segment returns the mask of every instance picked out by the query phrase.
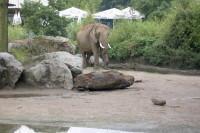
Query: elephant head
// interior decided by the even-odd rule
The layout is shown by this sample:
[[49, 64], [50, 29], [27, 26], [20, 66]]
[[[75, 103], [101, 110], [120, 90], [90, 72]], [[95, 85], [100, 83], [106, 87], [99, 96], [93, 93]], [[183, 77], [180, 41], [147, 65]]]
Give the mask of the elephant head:
[[95, 41], [96, 46], [99, 50], [105, 65], [106, 66], [107, 66], [109, 62], [108, 53], [108, 49], [111, 48], [110, 44], [108, 43], [108, 39], [110, 28], [108, 26], [101, 24], [94, 24], [94, 26], [91, 31], [90, 34], [91, 39], [93, 39], [94, 43]]

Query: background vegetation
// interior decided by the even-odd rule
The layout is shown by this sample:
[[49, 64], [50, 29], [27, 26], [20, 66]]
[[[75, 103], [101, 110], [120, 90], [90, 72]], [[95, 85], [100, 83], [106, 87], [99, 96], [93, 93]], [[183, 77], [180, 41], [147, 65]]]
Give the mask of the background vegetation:
[[8, 38], [9, 36], [8, 41], [10, 42], [16, 40], [23, 39], [27, 38], [27, 34], [26, 29], [20, 26], [9, 26], [8, 29]]
[[146, 14], [146, 18], [143, 22], [137, 21], [122, 21], [118, 22], [116, 26], [113, 30], [112, 34], [110, 38], [110, 42], [113, 46], [113, 49], [110, 50], [110, 56], [113, 60], [122, 61], [126, 60], [129, 61], [136, 62], [158, 66], [173, 67], [173, 68], [190, 69], [194, 68], [196, 69], [200, 69], [200, 49], [199, 51], [200, 43], [200, 4], [200, 0], [190, 0], [192, 1], [184, 0], [151, 0], [147, 1], [141, 0], [142, 1], [133, 0], [130, 2], [134, 3], [137, 9]]
[[76, 40], [75, 37], [76, 33], [81, 25], [94, 22], [96, 21], [90, 16], [83, 21], [83, 23], [79, 24], [58, 16], [58, 11], [73, 6], [89, 11], [90, 13], [115, 7], [121, 9], [129, 6], [133, 7], [141, 12], [146, 16], [144, 20], [139, 21], [121, 20], [115, 22], [115, 28], [111, 31], [110, 42], [113, 48], [109, 51], [111, 59], [115, 61], [129, 61], [151, 65], [187, 69], [200, 69], [200, 0], [49, 0], [49, 6], [44, 6], [40, 3], [31, 2], [25, 3], [22, 10], [22, 14], [25, 18], [23, 27], [9, 28], [9, 35], [10, 39], [18, 39], [27, 37], [27, 32], [31, 31], [36, 35], [43, 35], [64, 36], [70, 38], [74, 44]]

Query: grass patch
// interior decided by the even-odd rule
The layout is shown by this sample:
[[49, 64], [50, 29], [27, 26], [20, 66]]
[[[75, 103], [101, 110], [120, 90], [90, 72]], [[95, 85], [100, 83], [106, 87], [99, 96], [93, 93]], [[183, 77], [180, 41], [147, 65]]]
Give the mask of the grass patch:
[[16, 58], [18, 60], [22, 63], [26, 63], [29, 59], [29, 51], [24, 47], [20, 48], [16, 48], [11, 50], [11, 52]]
[[8, 26], [8, 41], [10, 42], [16, 40], [24, 39], [28, 37], [28, 35], [26, 31], [23, 27], [19, 26]]

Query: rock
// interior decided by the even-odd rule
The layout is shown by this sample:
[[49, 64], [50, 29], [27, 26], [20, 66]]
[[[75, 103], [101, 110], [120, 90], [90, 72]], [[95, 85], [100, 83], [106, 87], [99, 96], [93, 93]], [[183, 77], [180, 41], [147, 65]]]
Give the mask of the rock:
[[25, 82], [31, 85], [36, 86], [40, 86], [48, 88], [59, 88], [72, 89], [73, 87], [73, 80], [71, 72], [67, 66], [67, 65], [63, 64], [65, 63], [60, 61], [54, 60], [44, 60], [34, 66], [29, 68], [25, 70], [24, 74], [24, 78]]
[[153, 98], [151, 99], [154, 105], [157, 105], [162, 106], [166, 105], [166, 100], [155, 98]]
[[23, 39], [21, 40], [16, 40], [8, 43], [8, 51], [11, 52], [12, 52], [13, 49], [27, 48], [31, 48], [29, 47], [33, 45], [32, 44], [33, 39]]
[[56, 60], [60, 62], [62, 62], [67, 65], [70, 70], [71, 70], [73, 77], [75, 77], [80, 74], [81, 74], [83, 69], [82, 66], [82, 58], [71, 54], [67, 52], [54, 52], [50, 53], [47, 53], [43, 55], [35, 57], [33, 60], [34, 64], [37, 62], [39, 62], [43, 60]]
[[74, 89], [81, 90], [81, 91], [86, 90], [96, 91], [105, 90], [122, 89], [126, 88], [130, 86], [134, 83], [134, 77], [132, 76], [125, 75], [116, 71], [108, 71], [104, 72], [93, 72], [86, 74], [81, 74], [77, 76], [74, 80]]
[[68, 52], [72, 54], [75, 54], [76, 47], [70, 43], [68, 38], [61, 37], [59, 36], [55, 37], [51, 36], [41, 36], [39, 37], [35, 37], [33, 40], [33, 44], [37, 45], [41, 45], [48, 48], [48, 52], [64, 51]]
[[[89, 63], [92, 65], [94, 65], [94, 56], [91, 56], [89, 60]], [[100, 66], [104, 66], [104, 63], [102, 59], [103, 58], [99, 58], [99, 64]]]
[[8, 80], [7, 75], [8, 71], [7, 70], [4, 66], [3, 68], [0, 64], [0, 88], [2, 88], [7, 85], [7, 78]]
[[8, 52], [12, 52], [12, 48], [13, 49], [19, 48], [26, 47], [28, 43], [28, 41], [26, 40], [22, 41], [17, 43], [17, 42], [8, 43]]
[[[30, 39], [16, 40], [8, 44], [8, 47], [9, 51], [12, 51], [12, 49], [19, 48], [26, 48], [30, 51], [36, 52], [35, 55], [40, 55], [44, 53], [54, 52], [59, 51], [64, 51], [68, 52], [72, 54], [76, 54], [75, 53], [76, 48], [75, 45], [71, 44], [68, 38], [61, 37], [57, 36], [58, 37], [48, 36], [40, 36], [38, 37], [37, 37]], [[36, 50], [38, 51], [35, 51]]]
[[19, 79], [24, 69], [22, 65], [19, 61], [16, 60], [14, 56], [10, 54], [5, 52], [6, 53], [0, 53], [0, 88], [3, 88], [5, 86], [14, 87], [17, 82]]

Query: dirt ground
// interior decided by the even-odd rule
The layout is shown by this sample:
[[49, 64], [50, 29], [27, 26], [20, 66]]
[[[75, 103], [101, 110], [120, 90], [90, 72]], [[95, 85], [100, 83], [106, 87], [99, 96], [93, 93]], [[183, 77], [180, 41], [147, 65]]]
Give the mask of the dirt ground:
[[[138, 80], [142, 80], [142, 82], [133, 84], [130, 88], [122, 90], [94, 92], [81, 92], [59, 89], [41, 89], [22, 87], [12, 90], [0, 90], [0, 123], [19, 124], [33, 124], [53, 126], [61, 126], [65, 127], [76, 126], [81, 126], [117, 129], [130, 131], [165, 132], [171, 131], [178, 132], [200, 132], [200, 76], [187, 76], [172, 74], [162, 74], [133, 71], [117, 70], [125, 74], [132, 75]], [[152, 104], [151, 98], [159, 97], [165, 99], [167, 102], [166, 106], [161, 107]], [[83, 71], [86, 73], [90, 71], [90, 69]]]

